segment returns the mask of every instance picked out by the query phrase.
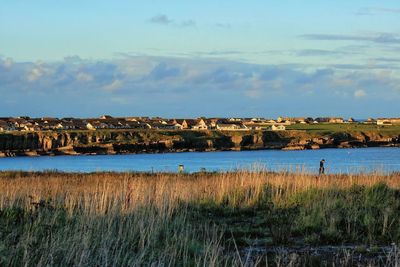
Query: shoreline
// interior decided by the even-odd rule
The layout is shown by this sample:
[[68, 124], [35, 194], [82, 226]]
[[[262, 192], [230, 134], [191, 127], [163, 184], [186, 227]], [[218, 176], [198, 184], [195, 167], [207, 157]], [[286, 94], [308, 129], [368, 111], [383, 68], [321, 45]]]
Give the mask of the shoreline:
[[57, 150], [49, 151], [4, 151], [0, 152], [0, 158], [25, 157], [43, 157], [66, 156], [85, 156], [108, 155], [128, 155], [151, 154], [167, 154], [184, 153], [197, 152], [201, 153], [224, 152], [258, 151], [266, 151], [270, 150], [279, 151], [291, 151], [314, 150], [337, 149], [344, 149], [377, 148], [400, 148], [400, 144], [392, 143], [393, 144], [378, 145], [366, 146], [368, 145], [358, 146], [324, 146], [316, 148], [314, 147], [298, 146], [282, 147], [284, 148], [274, 147], [237, 148], [215, 149], [198, 149], [194, 148], [182, 149], [158, 150], [141, 151], [129, 152], [117, 152], [108, 150], [97, 152], [78, 153], [72, 149]]
[[332, 148], [400, 147], [400, 131], [383, 132], [378, 130], [372, 131], [339, 131], [319, 132], [295, 130], [281, 131], [198, 131], [136, 131], [109, 130], [105, 131], [96, 131], [76, 132], [72, 131], [50, 132], [39, 132], [0, 134], [0, 157], [29, 156], [87, 155], [141, 154], [166, 153], [197, 152], [232, 151], [275, 150], [312, 150]]
[[300, 176], [318, 178], [323, 180], [330, 179], [333, 177], [347, 178], [352, 177], [367, 177], [373, 175], [384, 177], [400, 176], [400, 171], [393, 171], [381, 172], [377, 171], [371, 172], [347, 173], [326, 173], [321, 176], [314, 172], [301, 171], [295, 170], [296, 171], [282, 170], [262, 170], [240, 169], [229, 170], [209, 171], [183, 172], [184, 173], [163, 171], [143, 171], [127, 170], [117, 171], [113, 170], [107, 171], [108, 170], [90, 171], [87, 172], [83, 171], [65, 171], [57, 169], [31, 170], [0, 170], [0, 178], [10, 175], [10, 177], [16, 178], [35, 176], [42, 176], [44, 177], [56, 175], [65, 176], [94, 176], [98, 175], [102, 176], [107, 175], [114, 175], [118, 177], [128, 176], [132, 178], [137, 177], [154, 177], [163, 176], [184, 178], [209, 177], [217, 177], [223, 175], [237, 175], [241, 174], [246, 175], [250, 174], [257, 175], [280, 176], [278, 175], [287, 176]]

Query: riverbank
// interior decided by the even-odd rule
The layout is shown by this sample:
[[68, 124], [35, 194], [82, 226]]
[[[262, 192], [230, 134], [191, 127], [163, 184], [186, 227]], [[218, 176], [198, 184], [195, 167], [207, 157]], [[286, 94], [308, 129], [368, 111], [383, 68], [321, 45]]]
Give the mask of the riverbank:
[[266, 266], [308, 265], [373, 266], [400, 263], [400, 254], [397, 246], [400, 242], [400, 175], [396, 173], [389, 174], [327, 175], [319, 177], [302, 173], [237, 172], [223, 173], [168, 174], [164, 173], [92, 173], [88, 174], [48, 172], [0, 172], [0, 265], [12, 266], [31, 265], [71, 265], [104, 266], [115, 264], [119, 266], [146, 265], [197, 266]]
[[333, 148], [389, 147], [400, 147], [400, 130], [396, 125], [392, 128], [352, 128], [345, 132], [341, 127], [339, 131], [321, 128], [302, 130], [274, 131], [162, 131], [140, 130], [114, 130], [92, 131], [77, 131], [9, 133], [0, 134], [0, 157], [25, 156], [90, 155], [102, 155], [125, 154], [185, 152], [235, 151], [248, 150], [266, 150], [270, 149], [281, 150], [299, 150]]

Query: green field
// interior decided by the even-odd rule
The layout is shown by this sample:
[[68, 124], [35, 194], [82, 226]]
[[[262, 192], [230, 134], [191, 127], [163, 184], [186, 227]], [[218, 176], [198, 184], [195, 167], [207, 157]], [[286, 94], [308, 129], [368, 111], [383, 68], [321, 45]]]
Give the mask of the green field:
[[339, 124], [325, 123], [320, 123], [318, 124], [297, 124], [291, 125], [286, 127], [287, 130], [301, 130], [309, 132], [319, 133], [336, 132], [371, 132], [384, 133], [389, 134], [396, 133], [400, 134], [400, 125], [383, 125], [385, 126], [372, 124], [354, 123], [343, 123]]

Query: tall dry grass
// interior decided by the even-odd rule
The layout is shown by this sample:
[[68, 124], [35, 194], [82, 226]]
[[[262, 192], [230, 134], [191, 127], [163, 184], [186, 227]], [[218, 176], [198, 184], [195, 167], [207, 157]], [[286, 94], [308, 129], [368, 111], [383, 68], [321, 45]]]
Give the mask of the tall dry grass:
[[0, 214], [5, 222], [0, 232], [0, 265], [15, 266], [48, 265], [69, 266], [220, 266], [242, 265], [243, 261], [238, 251], [232, 253], [222, 244], [221, 233], [215, 226], [200, 222], [195, 225], [189, 222], [190, 204], [210, 201], [218, 205], [224, 203], [234, 208], [251, 207], [257, 203], [268, 185], [271, 191], [272, 200], [275, 204], [284, 203], [293, 195], [313, 189], [348, 189], [355, 185], [372, 186], [378, 183], [384, 183], [395, 189], [400, 189], [400, 174], [381, 174], [331, 175], [317, 176], [304, 173], [286, 173], [248, 172], [242, 171], [229, 173], [168, 174], [112, 173], [70, 174], [52, 172], [46, 173], [29, 173], [7, 172], [0, 173]]
[[71, 212], [77, 209], [88, 214], [103, 214], [111, 211], [128, 212], [139, 206], [154, 205], [164, 214], [172, 213], [176, 203], [209, 199], [220, 202], [228, 196], [232, 198], [230, 203], [236, 203], [234, 192], [246, 189], [251, 189], [244, 199], [240, 198], [238, 205], [250, 205], [256, 200], [267, 184], [271, 186], [275, 200], [314, 188], [322, 189], [331, 188], [345, 189], [355, 185], [371, 186], [382, 182], [395, 189], [400, 189], [400, 175], [396, 173], [386, 175], [377, 173], [369, 174], [329, 175], [318, 176], [305, 173], [277, 173], [240, 171], [239, 172], [212, 174], [207, 173], [191, 174], [175, 174], [157, 173], [152, 175], [132, 173], [103, 173], [81, 174], [46, 173], [27, 173], [23, 174], [13, 173], [2, 173], [0, 177], [0, 209], [16, 205], [28, 208], [41, 200], [51, 199], [55, 203], [60, 204]]

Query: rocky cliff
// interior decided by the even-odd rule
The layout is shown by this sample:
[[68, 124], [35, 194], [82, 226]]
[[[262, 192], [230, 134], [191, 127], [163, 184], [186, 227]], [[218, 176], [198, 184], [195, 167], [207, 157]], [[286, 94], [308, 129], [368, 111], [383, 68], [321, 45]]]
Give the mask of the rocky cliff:
[[400, 146], [400, 133], [387, 135], [377, 132], [340, 132], [321, 134], [314, 134], [303, 131], [284, 131], [280, 132], [266, 131], [230, 131], [226, 132], [208, 131], [136, 131], [107, 130], [103, 131], [79, 131], [16, 133], [0, 134], [0, 156], [39, 155], [63, 155], [86, 154], [112, 154], [135, 153], [147, 153], [193, 151], [240, 150], [275, 149], [293, 150], [298, 149], [339, 148], [350, 147], [393, 146]]

